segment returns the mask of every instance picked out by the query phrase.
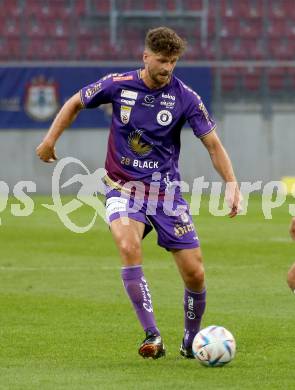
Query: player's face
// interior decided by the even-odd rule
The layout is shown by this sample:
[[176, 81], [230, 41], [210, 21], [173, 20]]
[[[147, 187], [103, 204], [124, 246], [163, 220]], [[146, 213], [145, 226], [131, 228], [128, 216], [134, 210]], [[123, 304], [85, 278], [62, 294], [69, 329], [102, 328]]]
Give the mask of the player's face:
[[143, 57], [145, 65], [146, 75], [153, 87], [159, 87], [163, 86], [169, 82], [172, 74], [177, 62], [178, 58], [177, 56], [168, 57], [158, 53], [154, 53], [146, 50]]

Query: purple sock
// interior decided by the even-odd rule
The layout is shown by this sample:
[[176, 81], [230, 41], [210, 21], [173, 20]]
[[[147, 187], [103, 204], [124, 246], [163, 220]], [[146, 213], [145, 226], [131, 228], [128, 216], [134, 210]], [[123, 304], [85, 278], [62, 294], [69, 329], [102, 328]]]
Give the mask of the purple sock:
[[191, 291], [185, 288], [184, 299], [185, 324], [184, 335], [184, 344], [185, 348], [191, 347], [194, 338], [200, 329], [201, 320], [205, 310], [206, 302], [206, 289], [199, 293]]
[[149, 331], [153, 333], [160, 334], [155, 321], [152, 304], [151, 295], [149, 291], [148, 285], [146, 280], [145, 280], [141, 265], [137, 266], [122, 267], [121, 274], [122, 278], [125, 289], [131, 301], [136, 312], [138, 318], [144, 330], [145, 331]]

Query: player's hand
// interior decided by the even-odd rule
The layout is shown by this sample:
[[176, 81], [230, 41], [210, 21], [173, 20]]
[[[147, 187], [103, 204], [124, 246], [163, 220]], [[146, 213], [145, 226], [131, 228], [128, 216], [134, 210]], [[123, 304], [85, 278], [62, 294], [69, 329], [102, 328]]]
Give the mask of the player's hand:
[[57, 158], [54, 145], [53, 145], [46, 141], [43, 141], [36, 149], [36, 153], [42, 161], [49, 163], [53, 162], [57, 160]]
[[295, 240], [295, 217], [293, 217], [291, 221], [290, 227], [289, 228], [289, 232], [292, 239]]
[[238, 186], [239, 185], [235, 182], [229, 182], [231, 183], [226, 183], [225, 196], [226, 201], [230, 209], [228, 216], [231, 218], [235, 217], [236, 215], [242, 211], [242, 208], [241, 203], [243, 198]]

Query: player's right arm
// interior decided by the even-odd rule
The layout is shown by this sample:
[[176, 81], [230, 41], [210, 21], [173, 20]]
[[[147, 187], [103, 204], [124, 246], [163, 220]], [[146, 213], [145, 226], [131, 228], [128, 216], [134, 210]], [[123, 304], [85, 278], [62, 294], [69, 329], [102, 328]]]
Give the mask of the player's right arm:
[[64, 130], [70, 126], [75, 119], [82, 108], [84, 107], [81, 101], [80, 93], [76, 93], [66, 102], [58, 113], [48, 131], [46, 135], [40, 145], [36, 148], [36, 152], [40, 159], [45, 162], [54, 162], [57, 158], [55, 151], [55, 146], [56, 142]]
[[295, 217], [293, 217], [291, 221], [290, 227], [289, 228], [289, 232], [292, 239], [295, 240]]

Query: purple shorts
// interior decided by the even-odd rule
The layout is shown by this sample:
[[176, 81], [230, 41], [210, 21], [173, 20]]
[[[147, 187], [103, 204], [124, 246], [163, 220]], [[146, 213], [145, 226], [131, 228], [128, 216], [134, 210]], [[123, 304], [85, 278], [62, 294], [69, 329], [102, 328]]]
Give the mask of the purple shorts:
[[106, 213], [109, 223], [121, 217], [127, 217], [145, 224], [144, 238], [154, 227], [158, 236], [158, 245], [167, 249], [186, 249], [195, 248], [200, 246], [199, 240], [189, 211], [189, 207], [187, 203], [182, 197], [178, 197], [172, 201], [165, 201], [161, 200], [153, 201], [148, 201], [145, 199], [137, 199], [112, 188], [106, 195]]

